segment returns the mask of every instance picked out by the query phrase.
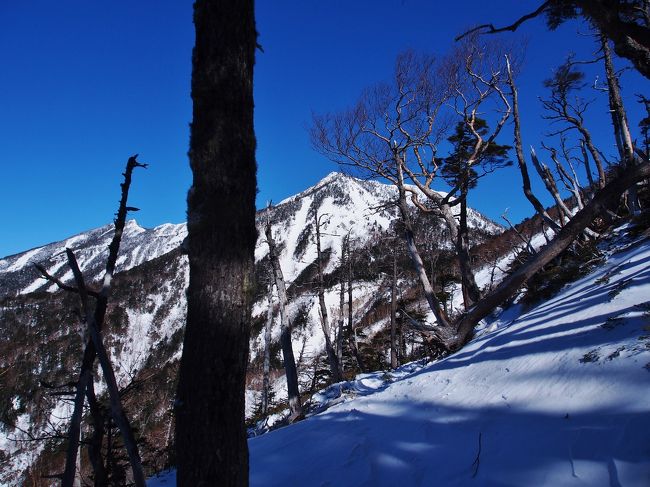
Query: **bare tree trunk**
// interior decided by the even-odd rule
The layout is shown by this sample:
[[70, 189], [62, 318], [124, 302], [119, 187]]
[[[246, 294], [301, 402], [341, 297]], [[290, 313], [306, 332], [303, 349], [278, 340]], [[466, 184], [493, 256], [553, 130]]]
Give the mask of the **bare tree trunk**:
[[[104, 321], [113, 277], [117, 261], [122, 236], [128, 212], [135, 209], [127, 206], [128, 197], [133, 170], [137, 167], [148, 167], [136, 161], [137, 155], [128, 159], [121, 188], [121, 197], [115, 221], [114, 235], [109, 245], [109, 250], [101, 292], [92, 294], [97, 300], [94, 310], [90, 309], [88, 299], [90, 292], [86, 287], [74, 255], [70, 249], [66, 249], [68, 263], [74, 275], [90, 337], [85, 348], [75, 395], [74, 409], [68, 433], [69, 441], [61, 487], [72, 487], [76, 474], [76, 461], [78, 453], [81, 427], [80, 426], [84, 400], [88, 388], [92, 383], [92, 370], [95, 359], [103, 347], [101, 339], [101, 331]], [[127, 419], [122, 411], [121, 424], [124, 429], [122, 433], [134, 476], [134, 481], [138, 487], [145, 487], [145, 481], [138, 450]], [[108, 387], [112, 369], [104, 350], [104, 357], [99, 357]], [[121, 404], [114, 412], [118, 415]]]
[[81, 428], [81, 423], [86, 392], [86, 389], [92, 377], [90, 367], [84, 369], [82, 361], [82, 370], [76, 384], [76, 388], [73, 411], [68, 429], [68, 443], [64, 473], [62, 479], [62, 487], [73, 487], [74, 481], [76, 474], [76, 460], [79, 447]]
[[471, 308], [481, 297], [480, 291], [475, 281], [473, 272], [471, 268], [471, 257], [469, 251], [470, 246], [469, 237], [469, 231], [467, 221], [467, 199], [468, 189], [465, 183], [461, 189], [459, 232], [456, 243], [456, 248], [458, 256], [461, 276], [461, 285], [465, 310]]
[[267, 243], [269, 247], [269, 257], [273, 271], [276, 287], [278, 294], [281, 323], [281, 332], [280, 339], [283, 357], [283, 362], [287, 384], [290, 413], [289, 421], [292, 422], [303, 416], [299, 390], [297, 369], [292, 346], [291, 337], [291, 326], [287, 312], [287, 301], [286, 287], [277, 252], [276, 244], [272, 234], [271, 221], [267, 221], [265, 232]]
[[562, 148], [565, 160], [571, 171], [571, 174], [567, 171], [559, 160], [555, 151], [551, 151], [551, 157], [555, 164], [561, 179], [564, 183], [566, 188], [573, 196], [575, 198], [578, 209], [584, 208], [583, 189], [580, 184], [574, 167], [569, 154], [562, 141]]
[[356, 330], [356, 327], [353, 320], [353, 262], [349, 234], [346, 239], [347, 257], [347, 284], [348, 306], [348, 314], [349, 344], [358, 366], [360, 373], [365, 371], [364, 363], [359, 352]]
[[325, 339], [326, 352], [329, 366], [333, 382], [339, 382], [342, 380], [336, 353], [332, 344], [331, 336], [331, 332], [328, 319], [328, 313], [325, 301], [324, 291], [323, 269], [320, 232], [321, 221], [316, 211], [314, 217], [317, 253], [317, 278], [318, 294], [320, 310], [321, 324]]
[[[420, 182], [412, 172], [408, 172], [411, 179], [427, 198], [435, 204], [450, 233], [450, 238], [455, 247], [457, 257], [461, 276], [461, 281], [464, 303], [466, 307], [480, 298], [480, 291], [474, 277], [471, 267], [471, 258], [469, 252], [469, 237], [466, 218], [467, 218], [466, 207], [464, 216], [462, 206], [460, 218], [461, 222], [457, 221], [455, 216], [449, 203], [444, 201], [440, 194]], [[412, 200], [421, 211], [427, 209], [417, 202], [417, 198], [412, 198]], [[404, 171], [409, 171], [407, 167], [403, 166]], [[464, 198], [461, 195], [461, 206], [466, 194]], [[398, 168], [401, 173], [402, 168]], [[463, 217], [466, 220], [462, 222]]]
[[101, 368], [107, 388], [111, 410], [111, 416], [118, 427], [122, 436], [132, 469], [135, 486], [140, 487], [146, 487], [146, 481], [136, 441], [129, 422], [122, 405], [114, 372], [107, 352], [101, 337], [100, 328], [95, 320], [95, 314], [92, 313], [88, 304], [84, 281], [75, 257], [71, 249], [66, 249], [68, 260], [81, 296], [82, 307], [90, 334]]
[[196, 0], [194, 4], [194, 18], [196, 38], [192, 62], [192, 89], [193, 111], [189, 155], [194, 180], [188, 194], [188, 251], [190, 278], [187, 293], [187, 321], [180, 365], [176, 404], [177, 486], [183, 487], [248, 485], [248, 454], [245, 424], [245, 378], [247, 366], [253, 289], [254, 252], [257, 234], [255, 222], [256, 171], [253, 113], [253, 71], [257, 40], [253, 0], [224, 1]]
[[[615, 137], [620, 158], [626, 168], [635, 164], [635, 157], [634, 146], [630, 132], [626, 113], [621, 95], [619, 81], [614, 68], [609, 43], [606, 37], [601, 32], [600, 36], [601, 46], [604, 56], [606, 76], [608, 87], [608, 97]], [[630, 205], [630, 212], [636, 216], [641, 210], [635, 184], [628, 191], [629, 196], [628, 201]]]
[[585, 145], [589, 152], [596, 166], [598, 174], [598, 186], [601, 190], [605, 186], [606, 182], [606, 177], [604, 169], [599, 152], [594, 145], [589, 131], [581, 123], [576, 126], [583, 138]]
[[542, 165], [539, 160], [534, 149], [531, 146], [531, 159], [533, 164], [544, 183], [547, 190], [554, 200], [555, 201], [558, 214], [563, 225], [572, 218], [572, 212], [565, 204], [560, 195], [553, 175], [550, 170], [546, 165]]
[[508, 83], [510, 87], [513, 107], [515, 150], [522, 180], [524, 194], [540, 217], [555, 231], [559, 231], [560, 227], [548, 214], [544, 207], [531, 190], [531, 184], [523, 151], [523, 147], [520, 124], [518, 97], [518, 92], [516, 88], [510, 67], [510, 62], [507, 63], [508, 71]]
[[93, 431], [88, 448], [89, 459], [94, 473], [94, 487], [108, 487], [108, 479], [107, 474], [102, 456], [102, 448], [104, 435], [105, 419], [95, 395], [94, 386], [92, 378], [88, 384], [86, 395], [90, 410], [93, 428]]
[[[338, 365], [341, 372], [343, 372], [343, 346], [344, 342], [343, 338], [344, 332], [344, 318], [345, 296], [345, 280], [341, 278], [340, 286], [339, 303], [339, 310], [338, 329], [336, 335], [336, 352]], [[342, 262], [343, 267], [345, 262]]]
[[264, 331], [264, 348], [263, 371], [262, 398], [261, 409], [262, 415], [267, 415], [269, 406], [270, 388], [270, 354], [271, 334], [271, 330], [273, 319], [273, 299], [272, 294], [273, 286], [270, 282], [269, 286], [267, 318]]
[[391, 287], [391, 308], [390, 317], [391, 343], [391, 368], [393, 369], [397, 368], [399, 364], [398, 360], [397, 339], [396, 309], [397, 273], [397, 259], [396, 252], [394, 249], [393, 254], [393, 263]]
[[421, 257], [416, 245], [413, 230], [408, 211], [403, 175], [401, 169], [401, 165], [398, 164], [398, 198], [397, 205], [400, 212], [401, 218], [404, 228], [404, 236], [409, 254], [417, 276], [423, 289], [428, 304], [439, 326], [446, 327], [450, 326], [448, 318], [442, 309], [439, 301], [434, 292], [429, 280]]

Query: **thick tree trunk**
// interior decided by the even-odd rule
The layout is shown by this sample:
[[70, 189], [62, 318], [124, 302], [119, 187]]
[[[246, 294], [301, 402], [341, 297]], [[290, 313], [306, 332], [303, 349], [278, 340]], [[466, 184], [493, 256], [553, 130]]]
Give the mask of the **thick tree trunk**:
[[270, 221], [268, 221], [264, 231], [269, 249], [269, 257], [274, 275], [275, 282], [278, 293], [279, 304], [281, 323], [281, 331], [280, 340], [283, 357], [283, 362], [287, 384], [290, 413], [290, 423], [302, 417], [302, 409], [299, 390], [297, 369], [292, 346], [291, 337], [291, 326], [287, 312], [287, 306], [288, 302], [285, 283], [278, 256], [276, 244], [272, 234], [272, 230]]
[[253, 122], [253, 72], [256, 44], [253, 0], [197, 0], [194, 5], [196, 39], [193, 55], [192, 88], [193, 110], [189, 156], [194, 180], [188, 194], [188, 249], [190, 280], [187, 292], [188, 311], [177, 393], [176, 422], [177, 483], [180, 487], [221, 486], [248, 486], [248, 455], [244, 411], [245, 376], [247, 368], [253, 283], [254, 248], [256, 240], [255, 215], [256, 178], [255, 145]]
[[322, 250], [321, 248], [320, 227], [321, 223], [318, 216], [318, 212], [315, 212], [314, 219], [316, 237], [317, 257], [317, 277], [318, 295], [320, 311], [321, 324], [325, 339], [326, 352], [329, 366], [333, 382], [340, 382], [342, 379], [336, 353], [332, 344], [331, 333], [329, 324], [327, 307], [325, 301], [325, 295], [323, 275]]

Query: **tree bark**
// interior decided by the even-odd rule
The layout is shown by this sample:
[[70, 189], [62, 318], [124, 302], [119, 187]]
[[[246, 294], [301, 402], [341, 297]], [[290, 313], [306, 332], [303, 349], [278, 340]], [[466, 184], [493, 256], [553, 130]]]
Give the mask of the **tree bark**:
[[176, 404], [177, 485], [181, 487], [226, 486], [248, 486], [248, 455], [244, 411], [245, 376], [247, 368], [253, 284], [254, 251], [256, 240], [255, 215], [256, 178], [255, 143], [253, 120], [253, 72], [256, 38], [253, 0], [197, 0], [193, 6], [196, 37], [193, 53], [192, 86], [193, 113], [189, 154], [193, 180], [188, 196], [188, 251], [190, 279], [187, 295], [187, 321], [180, 365]]
[[523, 146], [521, 133], [518, 98], [518, 92], [516, 88], [510, 67], [510, 62], [507, 63], [508, 71], [508, 83], [510, 87], [513, 107], [515, 150], [517, 158], [518, 165], [522, 179], [523, 192], [539, 216], [555, 231], [559, 231], [560, 227], [548, 214], [543, 206], [532, 191], [531, 184], [523, 151]]
[[322, 254], [320, 232], [321, 223], [317, 212], [314, 212], [314, 218], [317, 253], [317, 283], [320, 312], [321, 324], [325, 339], [325, 345], [328, 362], [333, 382], [340, 382], [342, 379], [339, 367], [336, 353], [332, 344], [331, 332], [329, 324], [327, 307], [325, 302], [323, 272]]
[[[635, 153], [626, 113], [621, 94], [618, 76], [615, 71], [607, 38], [601, 33], [600, 37], [601, 45], [604, 57], [606, 76], [608, 88], [608, 98], [617, 147], [619, 152], [620, 159], [626, 168], [635, 164]], [[630, 205], [630, 212], [634, 215], [640, 214], [641, 209], [638, 197], [636, 185], [630, 187], [628, 200]]]
[[559, 193], [556, 182], [550, 170], [546, 165], [542, 165], [539, 160], [534, 149], [531, 146], [531, 160], [540, 177], [543, 181], [547, 190], [555, 202], [559, 217], [562, 225], [571, 219], [572, 215], [571, 210], [567, 207]]
[[261, 407], [262, 414], [266, 416], [268, 412], [270, 392], [270, 354], [271, 334], [271, 330], [273, 319], [273, 299], [272, 295], [273, 285], [269, 283], [268, 303], [267, 318], [264, 330], [264, 347], [263, 370], [262, 398]]
[[281, 321], [281, 331], [280, 340], [283, 357], [283, 362], [287, 384], [290, 413], [289, 421], [292, 422], [303, 416], [299, 390], [297, 369], [292, 346], [291, 337], [291, 325], [288, 318], [287, 309], [287, 298], [286, 287], [277, 252], [275, 241], [273, 237], [270, 221], [266, 221], [265, 234], [269, 250], [269, 259], [271, 263], [278, 295]]
[[414, 234], [408, 211], [404, 181], [401, 165], [397, 164], [398, 174], [398, 198], [397, 205], [400, 212], [401, 218], [404, 228], [404, 236], [409, 254], [415, 270], [430, 308], [439, 326], [445, 327], [449, 327], [449, 322], [448, 318], [442, 309], [439, 301], [434, 292], [427, 275], [425, 267], [415, 242]]
[[353, 320], [353, 261], [349, 234], [346, 238], [347, 257], [347, 287], [348, 309], [348, 316], [349, 344], [358, 366], [360, 373], [365, 371], [363, 360], [359, 352], [356, 330]]
[[460, 215], [458, 237], [457, 235], [456, 247], [459, 263], [459, 268], [461, 276], [461, 285], [463, 296], [464, 306], [466, 310], [472, 307], [481, 297], [480, 291], [476, 283], [471, 266], [471, 258], [469, 250], [470, 246], [469, 237], [469, 230], [467, 220], [467, 199], [468, 189], [465, 183], [461, 189]]
[[390, 320], [390, 324], [391, 350], [390, 348], [391, 356], [391, 368], [395, 369], [399, 366], [398, 357], [397, 330], [396, 317], [396, 313], [397, 307], [396, 303], [397, 273], [397, 262], [396, 253], [394, 249], [393, 254], [393, 262], [391, 286], [391, 297]]
[[[339, 304], [339, 310], [338, 329], [336, 335], [336, 353], [339, 369], [343, 374], [343, 346], [344, 342], [343, 338], [344, 332], [344, 321], [345, 293], [345, 281], [342, 276], [340, 283]], [[345, 262], [341, 262], [343, 268], [345, 266]]]
[[108, 487], [108, 479], [104, 461], [102, 457], [102, 448], [104, 435], [105, 419], [95, 394], [93, 382], [91, 378], [86, 391], [86, 395], [90, 410], [93, 428], [93, 431], [88, 448], [88, 455], [94, 474], [94, 487]]

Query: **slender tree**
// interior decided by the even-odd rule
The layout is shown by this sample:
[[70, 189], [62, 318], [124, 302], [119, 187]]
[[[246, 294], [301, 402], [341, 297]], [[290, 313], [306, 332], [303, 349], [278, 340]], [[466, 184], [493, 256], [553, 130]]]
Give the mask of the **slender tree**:
[[267, 318], [265, 323], [264, 332], [263, 370], [262, 400], [261, 401], [261, 413], [266, 416], [268, 413], [270, 398], [270, 359], [271, 331], [273, 320], [273, 284], [269, 282], [268, 291], [268, 303]]
[[255, 214], [256, 172], [253, 118], [253, 72], [256, 44], [253, 0], [197, 0], [194, 5], [195, 45], [193, 52], [192, 87], [193, 113], [189, 154], [193, 180], [188, 196], [188, 249], [190, 280], [187, 292], [188, 311], [176, 400], [176, 432], [177, 484], [182, 487], [248, 485], [248, 455], [244, 411], [244, 397], [252, 298], [254, 251], [256, 239]]
[[321, 244], [321, 228], [324, 224], [323, 218], [327, 218], [327, 215], [319, 215], [317, 211], [314, 214], [314, 226], [317, 254], [317, 290], [319, 302], [321, 325], [325, 339], [326, 352], [331, 375], [334, 382], [340, 382], [342, 379], [339, 362], [336, 351], [332, 342], [332, 338], [328, 315], [328, 312], [325, 300], [325, 288], [323, 270], [323, 260]]
[[291, 338], [291, 326], [288, 315], [287, 309], [288, 301], [286, 287], [280, 263], [276, 244], [272, 232], [270, 218], [267, 218], [267, 222], [265, 228], [266, 241], [269, 247], [269, 258], [278, 295], [281, 324], [281, 331], [280, 340], [283, 358], [283, 362], [287, 384], [290, 413], [289, 422], [293, 422], [302, 416], [302, 409], [299, 390], [298, 376]]
[[[136, 154], [128, 159], [124, 174], [124, 180], [121, 184], [121, 196], [114, 224], [114, 234], [108, 248], [108, 255], [100, 292], [88, 289], [72, 249], [66, 248], [67, 259], [77, 287], [67, 285], [51, 275], [39, 264], [35, 265], [43, 277], [53, 282], [61, 289], [79, 294], [83, 321], [87, 329], [89, 338], [85, 347], [78, 380], [75, 385], [73, 411], [68, 430], [68, 443], [64, 473], [62, 477], [62, 487], [72, 487], [78, 480], [79, 450], [83, 409], [86, 397], [90, 406], [94, 429], [89, 455], [95, 472], [96, 485], [105, 485], [107, 481], [106, 473], [101, 455], [104, 419], [95, 397], [93, 381], [93, 368], [97, 357], [99, 361], [109, 393], [111, 414], [123, 437], [132, 469], [134, 482], [139, 487], [145, 487], [145, 479], [137, 444], [128, 419], [123, 408], [113, 368], [103, 342], [101, 334], [108, 306], [108, 302], [127, 216], [130, 211], [139, 211], [127, 205], [133, 170], [138, 167], [146, 168], [147, 164], [138, 162]], [[94, 306], [89, 302], [91, 297], [95, 299]]]

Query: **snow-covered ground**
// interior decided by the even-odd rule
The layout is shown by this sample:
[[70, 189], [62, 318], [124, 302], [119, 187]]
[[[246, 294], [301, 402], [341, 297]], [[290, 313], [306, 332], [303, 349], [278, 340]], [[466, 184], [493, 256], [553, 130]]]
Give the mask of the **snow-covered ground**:
[[[393, 373], [366, 374], [349, 383], [331, 387], [318, 398], [325, 410], [297, 424], [249, 439], [251, 486], [427, 486], [431, 485], [532, 486], [650, 486], [650, 245], [647, 239], [631, 241], [622, 233], [604, 250], [608, 260], [593, 272], [566, 287], [553, 298], [525, 311], [516, 305], [485, 326], [467, 347], [446, 359], [424, 366], [413, 364]], [[149, 480], [150, 487], [175, 485], [174, 472]]]

